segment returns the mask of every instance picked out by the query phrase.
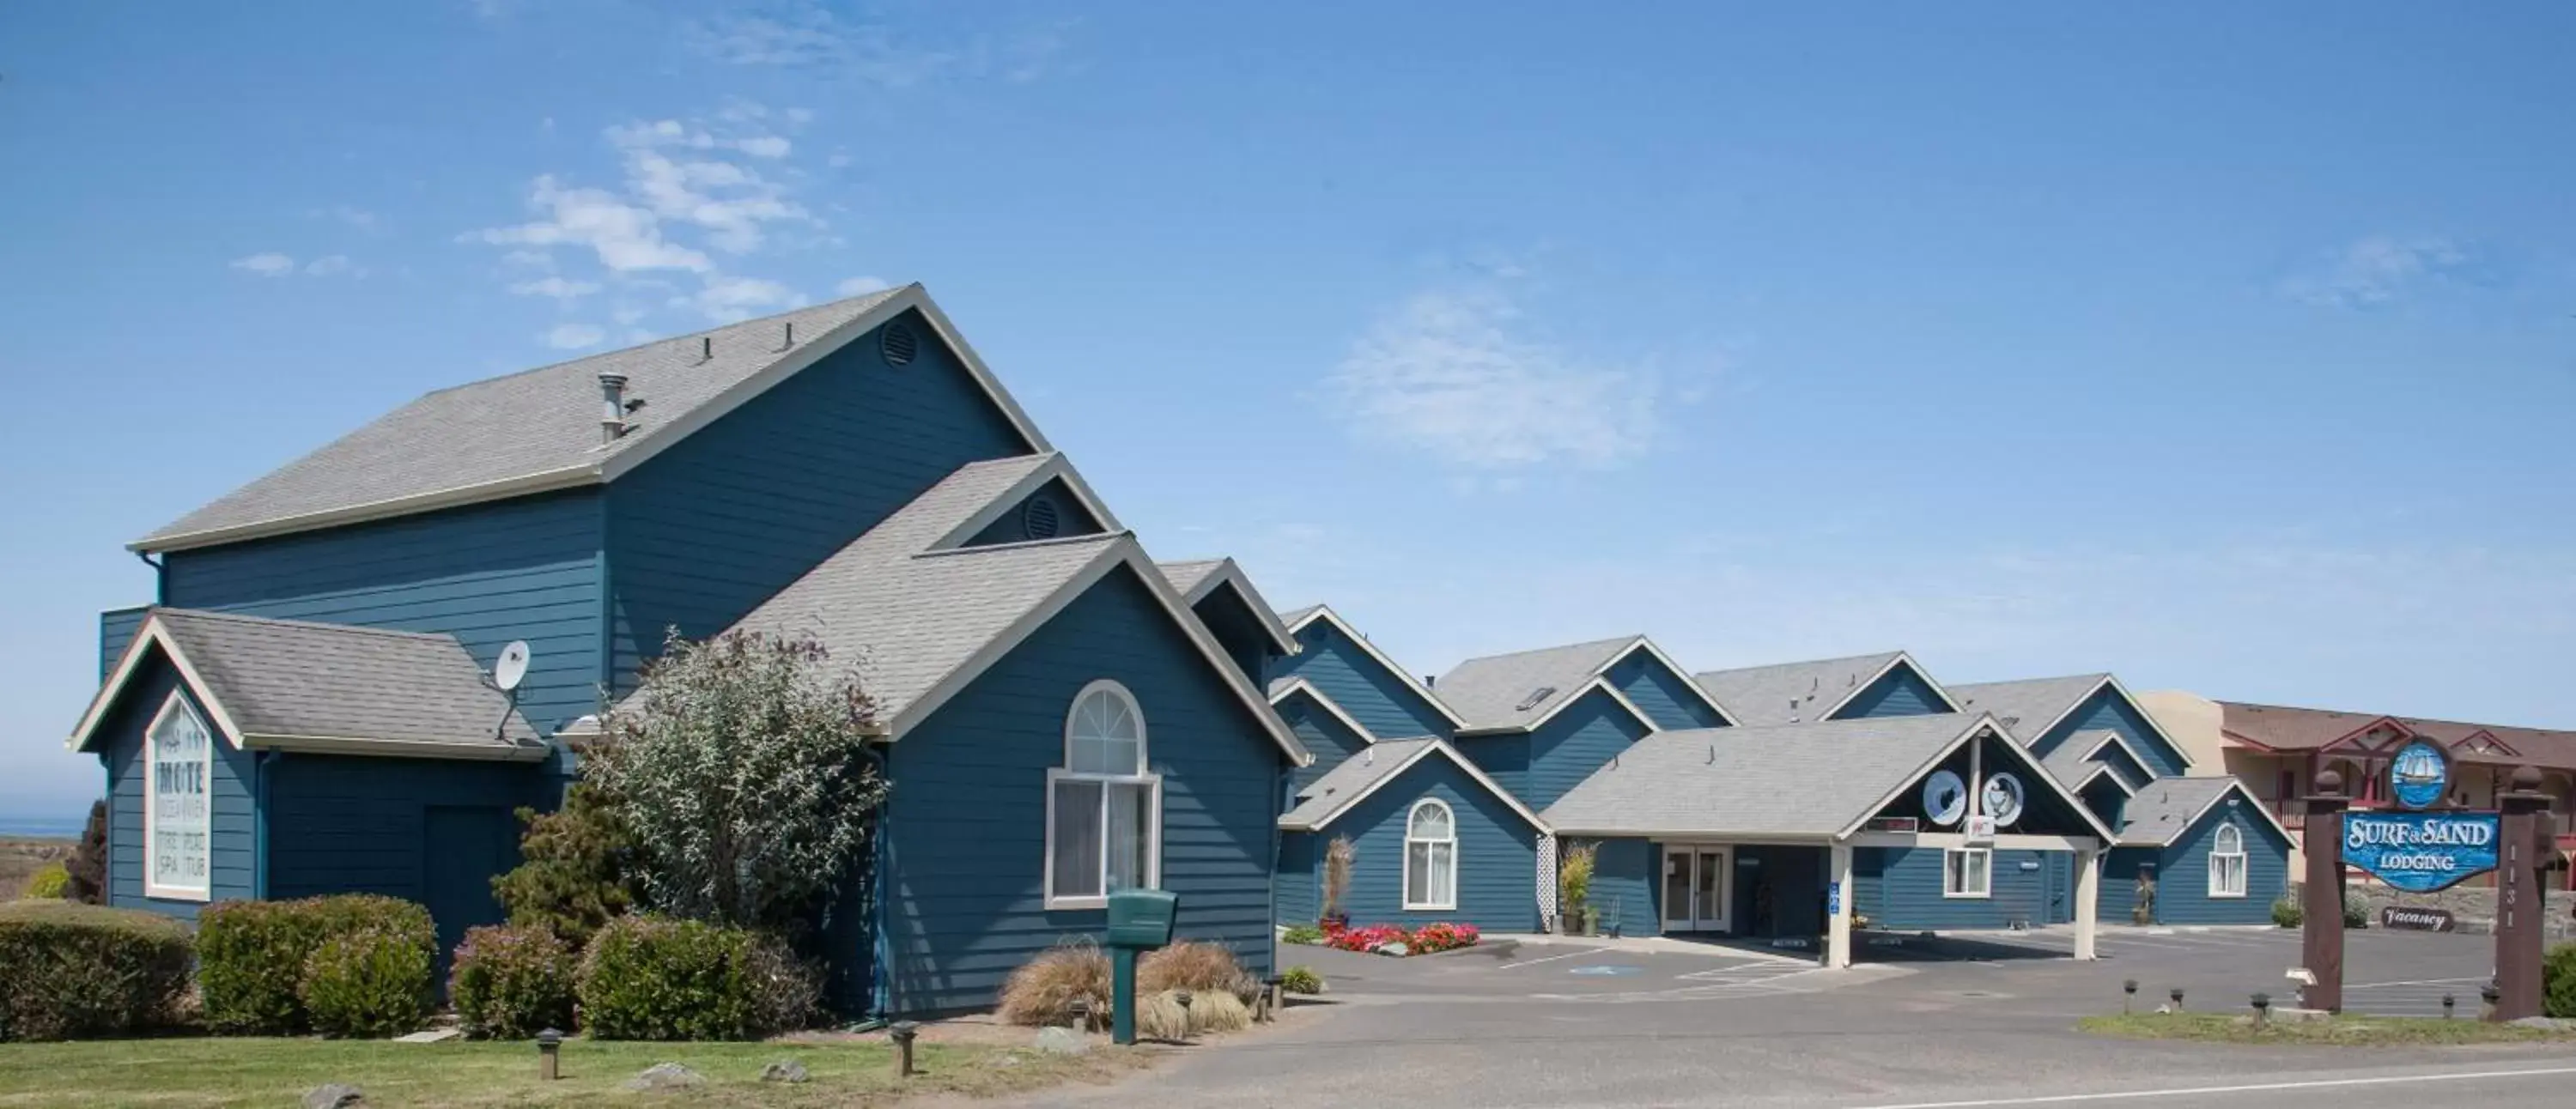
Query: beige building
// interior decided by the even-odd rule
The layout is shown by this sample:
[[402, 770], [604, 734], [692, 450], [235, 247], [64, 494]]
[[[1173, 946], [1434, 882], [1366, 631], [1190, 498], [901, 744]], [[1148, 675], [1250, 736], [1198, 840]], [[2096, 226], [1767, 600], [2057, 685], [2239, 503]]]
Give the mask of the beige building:
[[2355, 809], [2391, 806], [2388, 769], [2397, 749], [2420, 737], [2443, 745], [2454, 762], [2452, 804], [2474, 808], [2492, 807], [2516, 767], [2530, 765], [2543, 770], [2543, 790], [2550, 794], [2562, 870], [2576, 846], [2576, 732], [2211, 700], [2186, 691], [2155, 691], [2135, 698], [2200, 768], [2223, 767], [2269, 808], [2293, 835], [2292, 875], [2304, 873], [2302, 800], [2319, 772], [2331, 768], [2340, 773]]

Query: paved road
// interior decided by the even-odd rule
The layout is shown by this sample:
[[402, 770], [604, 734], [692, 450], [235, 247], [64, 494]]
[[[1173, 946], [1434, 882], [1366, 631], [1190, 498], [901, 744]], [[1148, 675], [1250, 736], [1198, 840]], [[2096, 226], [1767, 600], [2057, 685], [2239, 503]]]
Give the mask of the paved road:
[[[1391, 1103], [1427, 1107], [1716, 1105], [1866, 1107], [2156, 1104], [2181, 1107], [2421, 1106], [2427, 1098], [2502, 1098], [2518, 1104], [2576, 1104], [2576, 1052], [2522, 1048], [2360, 1050], [2115, 1041], [2073, 1032], [2078, 1017], [2119, 1011], [2124, 979], [2138, 979], [2142, 1009], [2181, 985], [2189, 1008], [2239, 1008], [2256, 989], [2288, 998], [2297, 937], [2268, 930], [2115, 931], [2103, 941], [2104, 961], [2081, 965], [2061, 956], [2070, 939], [2046, 933], [1999, 942], [1917, 941], [1869, 949], [1867, 965], [1835, 972], [1765, 949], [1662, 945], [1651, 950], [1601, 950], [1537, 942], [1403, 960], [1311, 949], [1295, 953], [1333, 983], [1328, 1003], [1297, 1008], [1281, 1024], [1222, 1041], [1113, 1088], [1051, 1091], [1034, 1105], [1328, 1106]], [[2357, 1011], [2438, 1013], [2440, 992], [2455, 989], [2471, 1017], [2492, 949], [2483, 937], [2364, 933], [2351, 937], [2348, 993]], [[2422, 1080], [2433, 1071], [2483, 1073], [2487, 1077]]]

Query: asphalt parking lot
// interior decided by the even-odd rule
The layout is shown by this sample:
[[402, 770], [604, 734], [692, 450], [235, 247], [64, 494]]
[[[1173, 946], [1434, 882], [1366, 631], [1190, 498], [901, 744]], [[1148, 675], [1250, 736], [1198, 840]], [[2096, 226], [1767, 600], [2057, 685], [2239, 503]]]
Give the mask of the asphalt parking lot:
[[[2564, 1050], [2251, 1047], [2111, 1040], [2073, 1031], [2078, 1018], [2121, 1010], [2123, 981], [2138, 979], [2137, 1006], [2152, 1009], [2180, 986], [2189, 1009], [2243, 1009], [2257, 990], [2288, 1000], [2298, 935], [2269, 929], [2151, 930], [2106, 928], [2097, 963], [2074, 963], [2068, 932], [1920, 939], [1864, 948], [1864, 964], [1841, 972], [1819, 969], [1808, 952], [1659, 941], [1603, 948], [1538, 938], [1407, 960], [1291, 947], [1283, 961], [1312, 966], [1331, 983], [1324, 999], [1293, 1008], [1281, 1023], [1203, 1048], [1135, 1080], [1100, 1090], [1050, 1091], [1034, 1104], [1131, 1104], [1142, 1097], [1193, 1105], [1345, 1105], [1401, 1099], [1409, 1107], [1705, 1104], [1831, 1106], [2010, 1105], [2036, 1098], [2106, 1095], [2122, 1105], [2149, 1089], [2222, 1090], [2157, 1098], [2175, 1105], [2376, 1104], [2380, 1092], [2426, 1097], [2402, 1075], [2468, 1063], [2504, 1071], [2568, 1062]], [[2441, 992], [2452, 991], [2471, 1020], [2493, 951], [2488, 937], [2361, 932], [2348, 937], [2347, 1000], [2356, 1012], [2438, 1015]], [[2485, 1079], [2496, 1095], [2527, 1099], [2534, 1078], [2518, 1072]], [[2359, 1090], [2325, 1084], [2359, 1079], [2398, 1083]]]

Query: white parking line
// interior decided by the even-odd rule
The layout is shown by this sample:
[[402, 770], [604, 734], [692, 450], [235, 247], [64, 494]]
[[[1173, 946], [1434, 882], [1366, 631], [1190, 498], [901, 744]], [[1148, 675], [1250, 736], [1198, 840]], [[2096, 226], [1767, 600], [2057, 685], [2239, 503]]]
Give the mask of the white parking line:
[[2487, 979], [2480, 977], [2452, 978], [2403, 981], [2346, 985], [2345, 990], [2371, 989], [2418, 986], [2448, 985], [2470, 983], [2484, 983]]
[[2229, 1086], [2184, 1087], [1936, 1102], [1900, 1103], [1860, 1107], [1864, 1109], [1983, 1109], [1989, 1107], [2081, 1103], [2085, 1102], [2359, 1087], [2576, 1074], [2576, 1066], [2517, 1070], [2441, 1073], [2245, 1084]]
[[1590, 955], [1600, 955], [1608, 953], [1603, 949], [1583, 949], [1556, 955], [1504, 964], [1493, 968], [1497, 970], [1505, 970], [1551, 962], [1564, 959]]

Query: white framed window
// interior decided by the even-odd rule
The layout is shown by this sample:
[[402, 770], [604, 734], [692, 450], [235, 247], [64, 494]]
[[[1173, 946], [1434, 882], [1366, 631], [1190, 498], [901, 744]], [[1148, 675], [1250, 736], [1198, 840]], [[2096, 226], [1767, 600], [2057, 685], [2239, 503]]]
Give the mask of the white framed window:
[[1134, 697], [1121, 683], [1104, 679], [1087, 684], [1076, 696], [1066, 717], [1064, 763], [1047, 771], [1045, 902], [1048, 909], [1104, 908], [1110, 890], [1159, 886], [1161, 778], [1148, 772], [1146, 722]]
[[1453, 810], [1439, 800], [1426, 798], [1414, 804], [1407, 818], [1404, 864], [1404, 910], [1453, 910], [1457, 907], [1456, 896], [1458, 854]]
[[145, 765], [145, 895], [152, 898], [203, 901], [210, 900], [210, 845], [212, 734], [181, 692], [174, 691], [147, 730], [141, 754]]
[[1943, 897], [1948, 898], [1988, 898], [1991, 894], [1991, 875], [1992, 853], [1990, 848], [1945, 848]]
[[2215, 834], [2209, 858], [2207, 893], [2211, 898], [2242, 898], [2247, 896], [2248, 859], [2244, 850], [2242, 832], [2233, 824], [2220, 825]]

